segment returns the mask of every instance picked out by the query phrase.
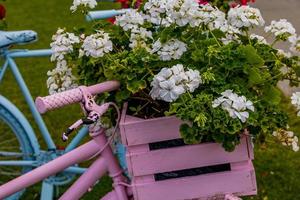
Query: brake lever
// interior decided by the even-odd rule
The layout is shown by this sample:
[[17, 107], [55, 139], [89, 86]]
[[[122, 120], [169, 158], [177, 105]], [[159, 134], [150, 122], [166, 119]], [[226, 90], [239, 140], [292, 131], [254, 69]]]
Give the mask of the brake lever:
[[81, 105], [81, 107], [87, 117], [79, 120], [77, 121], [66, 130], [62, 135], [62, 139], [65, 143], [68, 139], [68, 136], [76, 129], [82, 125], [89, 125], [94, 123], [98, 121], [103, 114], [107, 111], [110, 105], [110, 103], [105, 103], [99, 106], [96, 103], [93, 96], [87, 91], [86, 92], [85, 88], [81, 88], [83, 95], [83, 100], [80, 105]]
[[95, 123], [100, 117], [100, 115], [98, 113], [94, 112], [90, 112], [87, 118], [84, 118], [77, 121], [66, 130], [62, 135], [62, 139], [65, 143], [69, 138], [68, 137], [74, 130], [79, 128], [82, 125], [89, 125]]
[[98, 111], [93, 111], [89, 112], [87, 117], [79, 120], [77, 121], [66, 130], [62, 135], [62, 139], [65, 143], [69, 138], [68, 136], [76, 129], [82, 125], [89, 125], [94, 123], [98, 121], [103, 114], [107, 111], [110, 105], [109, 103], [106, 103], [100, 106], [97, 105], [93, 107]]

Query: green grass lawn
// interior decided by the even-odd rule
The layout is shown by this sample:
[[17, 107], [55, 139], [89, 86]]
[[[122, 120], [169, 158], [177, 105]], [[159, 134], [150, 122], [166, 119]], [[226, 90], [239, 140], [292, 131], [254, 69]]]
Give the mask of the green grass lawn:
[[[73, 0], [52, 0], [48, 1], [34, 0], [25, 1], [23, 0], [9, 0], [4, 3], [7, 8], [7, 19], [9, 26], [9, 30], [14, 30], [31, 29], [37, 31], [39, 35], [39, 42], [24, 47], [32, 49], [43, 48], [49, 48], [52, 34], [56, 31], [58, 27], [65, 27], [70, 29], [75, 26], [83, 26], [87, 24], [81, 15], [74, 15], [68, 10]], [[295, 153], [277, 144], [271, 143], [255, 151], [255, 164], [259, 191], [259, 195], [249, 199], [274, 200], [295, 200], [300, 199], [300, 160], [299, 153]], [[34, 98], [40, 95], [47, 95], [46, 80], [47, 79], [46, 72], [53, 67], [53, 63], [49, 63], [49, 58], [38, 58], [30, 59], [18, 59], [17, 62], [24, 77]], [[80, 109], [76, 106], [72, 106], [67, 108], [47, 113], [44, 118], [55, 141], [60, 145], [64, 145], [60, 140], [60, 136], [67, 126], [71, 124], [81, 116]], [[8, 98], [18, 106], [21, 111], [23, 111], [33, 125], [35, 129], [37, 136], [41, 138], [38, 132], [23, 98], [21, 97], [20, 92], [11, 74], [7, 74], [4, 80], [4, 84], [0, 85], [0, 93]], [[104, 177], [95, 187], [94, 191], [86, 195], [83, 199], [99, 199], [100, 195], [106, 193], [110, 188], [110, 180]], [[285, 105], [290, 111], [293, 120], [291, 127], [294, 131], [300, 133], [300, 120], [296, 118], [293, 108], [288, 104]], [[26, 194], [23, 199], [39, 199], [39, 186], [34, 186]], [[98, 9], [105, 9], [115, 5], [108, 3], [98, 5]]]

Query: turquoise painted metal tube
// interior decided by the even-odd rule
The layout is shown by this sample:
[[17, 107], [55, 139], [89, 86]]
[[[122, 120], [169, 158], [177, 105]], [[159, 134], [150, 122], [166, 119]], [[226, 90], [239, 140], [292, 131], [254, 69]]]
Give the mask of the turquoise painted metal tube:
[[6, 58], [8, 61], [8, 62], [13, 74], [15, 77], [18, 84], [21, 89], [22, 92], [35, 120], [44, 139], [49, 149], [56, 149], [56, 147], [53, 141], [45, 124], [41, 116], [38, 112], [36, 108], [33, 100], [29, 90], [27, 87], [25, 82], [20, 72], [19, 71], [17, 66], [13, 59], [11, 57], [7, 56]]
[[3, 65], [1, 70], [0, 68], [0, 84], [3, 78], [5, 73], [8, 66], [8, 61], [5, 61], [4, 65]]
[[25, 57], [38, 57], [51, 56], [53, 51], [50, 49], [42, 49], [40, 50], [17, 50], [8, 52], [7, 56], [12, 57], [10, 58]]
[[34, 166], [36, 165], [36, 161], [26, 161], [20, 160], [12, 161], [14, 160], [11, 160], [7, 161], [0, 161], [0, 166]]
[[81, 141], [88, 133], [88, 127], [86, 126], [84, 127], [82, 127], [74, 138], [66, 148], [65, 151], [68, 152], [76, 148]]
[[131, 9], [123, 9], [117, 10], [113, 9], [111, 10], [106, 10], [96, 11], [92, 11], [88, 12], [88, 14], [86, 16], [86, 20], [89, 21], [100, 19], [105, 19], [119, 15], [124, 13], [129, 10]]
[[83, 174], [87, 169], [86, 168], [76, 167], [69, 167], [63, 171], [65, 171], [65, 172], [77, 174]]
[[41, 198], [39, 199], [44, 200], [53, 200], [54, 189], [54, 185], [47, 182], [48, 181], [43, 181], [41, 194]]

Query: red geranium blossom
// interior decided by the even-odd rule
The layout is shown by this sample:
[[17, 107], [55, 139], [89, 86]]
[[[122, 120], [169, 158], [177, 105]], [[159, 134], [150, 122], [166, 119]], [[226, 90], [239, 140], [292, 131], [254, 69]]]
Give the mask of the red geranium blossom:
[[1, 3], [0, 5], [0, 20], [4, 19], [6, 15], [6, 9]]

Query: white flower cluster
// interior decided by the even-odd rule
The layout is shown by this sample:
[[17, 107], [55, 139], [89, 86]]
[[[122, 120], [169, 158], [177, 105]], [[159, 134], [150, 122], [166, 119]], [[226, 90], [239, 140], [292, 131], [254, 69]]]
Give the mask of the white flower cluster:
[[250, 39], [255, 39], [259, 42], [257, 43], [267, 44], [267, 43], [266, 39], [262, 36], [254, 34], [251, 34], [250, 37]]
[[116, 19], [115, 24], [120, 26], [122, 27], [124, 31], [126, 31], [134, 29], [138, 29], [139, 27], [140, 26], [144, 24], [144, 19], [142, 15], [136, 10], [134, 9], [130, 9], [123, 14], [118, 16], [116, 16]]
[[163, 68], [158, 74], [154, 76], [153, 80], [151, 83], [152, 89], [150, 92], [150, 94], [153, 99], [157, 99], [162, 100], [168, 102], [172, 102], [176, 100], [182, 94], [188, 91], [193, 93], [195, 89], [199, 87], [199, 85], [202, 81], [199, 71], [195, 70], [189, 69], [185, 71], [182, 64], [178, 64], [170, 68]]
[[281, 143], [282, 145], [287, 146], [292, 146], [293, 151], [297, 152], [298, 150], [299, 152], [298, 137], [294, 135], [294, 132], [290, 131], [282, 130], [284, 129], [279, 129], [278, 131], [274, 131], [273, 134], [273, 136], [277, 138]]
[[69, 33], [67, 32], [63, 29], [59, 28], [56, 33], [56, 34], [52, 36], [52, 41], [53, 41], [50, 45], [53, 52], [52, 56], [51, 57], [51, 61], [60, 60], [64, 60], [64, 55], [69, 53], [73, 51], [73, 45], [80, 42], [80, 41], [79, 37], [75, 36], [73, 33]]
[[187, 51], [187, 45], [183, 42], [180, 41], [176, 39], [172, 39], [163, 44], [158, 40], [152, 45], [152, 49], [151, 53], [156, 53], [159, 55], [160, 59], [164, 61], [168, 61], [174, 59], [179, 59], [183, 54], [183, 53]]
[[192, 20], [190, 24], [193, 28], [194, 26], [198, 26], [201, 24], [207, 25], [211, 30], [218, 29], [219, 29], [224, 32], [227, 30], [227, 22], [226, 18], [225, 13], [221, 11], [217, 8], [212, 7], [210, 4], [206, 4], [204, 5], [200, 5], [200, 7], [199, 11], [195, 17], [193, 22]]
[[286, 37], [287, 40], [290, 37], [295, 35], [296, 31], [292, 24], [285, 19], [280, 19], [279, 21], [275, 21], [273, 20], [270, 25], [265, 27], [265, 32], [270, 32], [274, 34], [276, 38]]
[[110, 52], [113, 48], [112, 43], [108, 34], [103, 31], [99, 31], [96, 33], [86, 37], [83, 42], [82, 48], [80, 50], [80, 56], [87, 55], [85, 56], [90, 56], [96, 58], [101, 57], [106, 53]]
[[169, 20], [168, 20], [166, 15], [167, 11], [166, 9], [168, 2], [168, 0], [150, 0], [146, 2], [144, 6], [144, 11], [145, 11], [147, 15], [144, 16], [146, 20], [152, 23], [152, 24], [164, 26], [169, 26], [170, 24]]
[[146, 49], [150, 52], [152, 50], [147, 46], [146, 42], [148, 39], [152, 39], [152, 32], [142, 27], [139, 28], [131, 30], [130, 41], [129, 47], [133, 49], [134, 48], [138, 47], [142, 47]]
[[47, 74], [49, 76], [47, 80], [47, 86], [49, 90], [49, 94], [53, 94], [59, 92], [60, 92], [77, 87], [77, 86], [78, 85], [73, 82], [77, 79], [72, 75], [72, 69], [67, 67], [67, 62], [64, 60], [61, 61], [57, 62], [56, 67], [52, 71], [48, 71]]
[[179, 26], [184, 26], [191, 22], [193, 22], [199, 11], [199, 4], [194, 0], [169, 0], [166, 5], [167, 17], [167, 19], [171, 22], [169, 23], [174, 23], [178, 25]]
[[238, 35], [239, 34], [241, 34], [240, 30], [230, 25], [227, 25], [226, 29], [228, 30], [225, 31], [226, 35], [225, 38], [222, 38], [222, 41], [225, 45], [233, 41], [238, 42], [240, 42]]
[[259, 9], [250, 7], [251, 6], [236, 6], [238, 7], [232, 8], [230, 9], [228, 13], [228, 20], [229, 24], [237, 28], [246, 28], [256, 26], [263, 26], [265, 22], [260, 13]]
[[50, 45], [53, 52], [51, 57], [51, 61], [57, 61], [56, 66], [52, 71], [48, 71], [47, 74], [49, 76], [47, 80], [47, 85], [50, 94], [55, 94], [53, 93], [64, 91], [73, 88], [77, 86], [74, 82], [76, 80], [74, 76], [72, 74], [72, 69], [67, 67], [67, 63], [65, 59], [65, 55], [73, 51], [73, 45], [79, 43], [80, 41], [79, 37], [75, 36], [73, 33], [69, 33], [64, 30], [59, 28], [56, 33], [52, 38], [53, 42]]
[[296, 92], [294, 93], [293, 93], [291, 97], [291, 101], [292, 105], [294, 105], [297, 109], [298, 111], [297, 116], [300, 116], [300, 92]]
[[221, 106], [223, 110], [227, 111], [232, 118], [239, 118], [243, 123], [246, 122], [247, 118], [249, 117], [249, 113], [247, 110], [253, 111], [254, 113], [254, 108], [253, 103], [249, 100], [247, 100], [245, 96], [239, 96], [231, 90], [227, 90], [223, 92], [222, 91], [222, 96], [216, 99], [212, 102], [212, 107], [215, 108], [219, 106]]
[[76, 11], [79, 6], [82, 6], [91, 8], [95, 8], [97, 4], [97, 1], [95, 0], [74, 0], [73, 3], [73, 4], [70, 8], [71, 11], [74, 12]]

